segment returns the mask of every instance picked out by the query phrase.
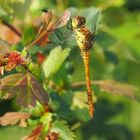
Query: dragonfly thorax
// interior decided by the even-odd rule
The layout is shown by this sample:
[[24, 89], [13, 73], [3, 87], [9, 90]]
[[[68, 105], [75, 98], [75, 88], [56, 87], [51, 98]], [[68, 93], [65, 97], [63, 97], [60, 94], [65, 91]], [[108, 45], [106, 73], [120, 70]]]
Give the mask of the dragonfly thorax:
[[79, 16], [75, 16], [72, 20], [72, 27], [73, 29], [78, 28], [79, 28], [85, 25], [86, 21], [85, 17]]

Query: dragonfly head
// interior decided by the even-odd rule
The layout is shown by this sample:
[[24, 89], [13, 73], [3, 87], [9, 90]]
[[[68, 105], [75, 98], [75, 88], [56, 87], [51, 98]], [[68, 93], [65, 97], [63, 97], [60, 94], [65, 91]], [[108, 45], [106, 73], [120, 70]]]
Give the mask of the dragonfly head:
[[79, 28], [85, 25], [86, 21], [85, 17], [79, 16], [74, 16], [76, 17], [72, 18], [72, 27], [73, 29], [78, 28]]

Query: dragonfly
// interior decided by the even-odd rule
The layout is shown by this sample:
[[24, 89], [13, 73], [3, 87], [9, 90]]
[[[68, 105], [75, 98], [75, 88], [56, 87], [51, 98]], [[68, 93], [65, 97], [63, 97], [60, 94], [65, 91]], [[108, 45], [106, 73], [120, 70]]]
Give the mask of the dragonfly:
[[[75, 46], [75, 45], [79, 47], [84, 64], [85, 71], [85, 75], [87, 92], [88, 102], [89, 110], [89, 114], [92, 119], [94, 115], [94, 114], [93, 91], [91, 85], [90, 72], [89, 68], [90, 56], [90, 49], [92, 48], [92, 44], [95, 40], [95, 37], [96, 23], [94, 27], [93, 33], [85, 26], [86, 22], [86, 21], [85, 17], [81, 16], [76, 16], [72, 18], [70, 18], [70, 11], [66, 10], [64, 13], [64, 15], [58, 20], [56, 20], [55, 16], [54, 18], [52, 12], [45, 11], [45, 24], [43, 24], [40, 28], [40, 29], [36, 38], [27, 48], [30, 48], [32, 45], [37, 44], [42, 45], [50, 43], [58, 44], [57, 43], [61, 46]], [[68, 42], [73, 42], [72, 44], [68, 44]], [[63, 27], [64, 26], [66, 26], [62, 29], [59, 29]], [[57, 41], [54, 41], [54, 37], [55, 39]], [[71, 40], [73, 41], [68, 41]], [[70, 24], [70, 28], [69, 26]], [[51, 38], [52, 36], [52, 40]]]
[[[61, 40], [57, 38], [62, 46], [63, 46], [63, 43], [66, 46], [70, 45], [74, 46], [78, 46], [78, 47], [80, 50], [81, 55], [83, 60], [85, 72], [86, 85], [87, 91], [87, 97], [89, 110], [89, 114], [92, 119], [94, 115], [94, 110], [93, 96], [94, 92], [93, 92], [91, 84], [90, 71], [89, 67], [90, 59], [90, 50], [92, 47], [95, 40], [96, 23], [94, 27], [93, 34], [86, 26], [86, 21], [85, 17], [81, 16], [76, 16], [72, 18], [71, 19], [71, 26], [73, 34], [72, 32], [70, 36], [70, 37], [72, 41], [72, 44], [65, 43], [64, 42], [63, 40], [68, 43], [69, 37], [66, 36], [65, 39], [64, 39], [62, 40]], [[76, 42], [74, 42], [73, 36], [74, 37]], [[71, 31], [67, 31], [69, 35], [70, 32]], [[62, 33], [65, 34], [65, 31]], [[55, 36], [59, 37], [58, 35]]]
[[84, 63], [85, 71], [86, 84], [87, 88], [87, 93], [89, 109], [89, 113], [91, 118], [93, 117], [94, 113], [94, 107], [93, 100], [92, 96], [93, 92], [91, 85], [91, 82], [89, 68], [90, 54], [90, 50], [92, 47], [92, 41], [95, 40], [95, 32], [94, 30], [94, 34], [85, 26], [86, 20], [84, 17], [80, 16], [75, 16], [77, 17], [72, 18], [72, 27], [75, 34], [75, 36], [79, 49], [80, 49], [82, 58]]

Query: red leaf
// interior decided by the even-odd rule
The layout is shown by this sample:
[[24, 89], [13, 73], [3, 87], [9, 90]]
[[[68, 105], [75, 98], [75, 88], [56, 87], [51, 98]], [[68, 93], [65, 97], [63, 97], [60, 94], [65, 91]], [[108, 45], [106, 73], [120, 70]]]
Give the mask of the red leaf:
[[32, 134], [22, 139], [25, 140], [39, 140], [43, 127], [43, 124], [41, 124], [35, 128], [32, 132]]
[[35, 106], [36, 105], [36, 101], [38, 101], [44, 105], [47, 105], [48, 103], [48, 96], [46, 92], [43, 88], [42, 86], [37, 80], [34, 76], [29, 73], [25, 74], [26, 75], [19, 73], [21, 74], [14, 74], [6, 77], [2, 79], [1, 78], [0, 85], [0, 90], [2, 90], [3, 91], [5, 96], [7, 96], [6, 92], [7, 93], [9, 94], [8, 98], [12, 98], [16, 93], [17, 97], [17, 103], [22, 106], [25, 107]]
[[42, 64], [44, 61], [46, 57], [41, 53], [39, 51], [37, 54], [37, 57], [39, 64]]
[[26, 125], [26, 121], [30, 116], [30, 114], [29, 113], [21, 112], [8, 112], [10, 113], [6, 113], [4, 116], [0, 117], [0, 125], [5, 126], [10, 125], [14, 125], [19, 122], [19, 126], [22, 127], [26, 127], [27, 123]]
[[16, 67], [16, 66], [25, 64], [25, 59], [21, 57], [21, 56], [20, 52], [16, 51], [14, 51], [10, 53], [8, 57], [8, 62], [6, 63], [5, 70], [9, 71]]
[[52, 12], [52, 11], [45, 12], [43, 15], [43, 23], [39, 30], [39, 31], [36, 38], [32, 43], [27, 46], [27, 48], [30, 48], [32, 45], [37, 44], [43, 46], [48, 43], [50, 42], [48, 38], [49, 36], [54, 30], [63, 26], [66, 25], [70, 18], [70, 13], [67, 9], [64, 14], [61, 18], [57, 19], [55, 15]]
[[0, 75], [3, 75], [4, 73], [4, 71], [9, 71], [20, 65], [25, 65], [26, 63], [26, 59], [23, 57], [22, 57], [20, 52], [16, 51], [14, 51], [10, 52], [10, 48], [9, 47], [11, 46], [8, 46], [7, 42], [4, 41], [0, 39], [0, 52], [1, 50], [0, 55]]
[[19, 73], [17, 74], [13, 74], [5, 77], [0, 80], [0, 91], [2, 91], [1, 96], [1, 97], [5, 99], [9, 99], [13, 98], [16, 94], [18, 86], [17, 88], [16, 83], [16, 82], [24, 76], [24, 74], [23, 73]]
[[50, 132], [46, 138], [44, 139], [47, 140], [57, 140], [58, 138], [58, 133], [54, 132]]

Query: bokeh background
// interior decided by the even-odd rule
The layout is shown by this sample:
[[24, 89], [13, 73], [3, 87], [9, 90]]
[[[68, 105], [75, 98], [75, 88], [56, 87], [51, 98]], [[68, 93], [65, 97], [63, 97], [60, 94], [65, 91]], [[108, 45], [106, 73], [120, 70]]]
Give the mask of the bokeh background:
[[[4, 0], [6, 1], [0, 0], [0, 36], [4, 39], [11, 43], [27, 44], [29, 42], [36, 36], [36, 28], [38, 24], [38, 20], [41, 14], [41, 9], [44, 8], [53, 9], [61, 13], [67, 8], [74, 7], [78, 9], [78, 10], [93, 7], [99, 8], [101, 12], [94, 49], [91, 50], [93, 55], [91, 55], [91, 76], [93, 80], [112, 79], [122, 81], [133, 85], [140, 89], [140, 0]], [[75, 126], [72, 128], [77, 137], [76, 140], [140, 140], [140, 102], [128, 99], [128, 98], [102, 92], [94, 87], [97, 99], [95, 117], [94, 119], [83, 123], [77, 122], [77, 119], [71, 121]], [[65, 83], [70, 78], [70, 82], [73, 83], [80, 81], [84, 81], [84, 71], [80, 54], [76, 48], [71, 54], [68, 61], [55, 76], [58, 80], [56, 82], [60, 83], [59, 79]], [[31, 128], [18, 128], [18, 126], [9, 126], [5, 127], [0, 127], [0, 140], [20, 140], [21, 137], [31, 132]], [[2, 115], [6, 112], [10, 111], [14, 111], [18, 109], [13, 100], [11, 101], [0, 100], [0, 115]], [[22, 37], [14, 35], [3, 23], [4, 20], [13, 25], [25, 36]], [[70, 95], [62, 95], [62, 98], [52, 95], [52, 99], [62, 102], [64, 98], [67, 104], [75, 94]], [[75, 112], [78, 117], [88, 113], [83, 108], [83, 111]], [[67, 115], [70, 106], [66, 106], [65, 110]], [[65, 104], [57, 103], [65, 107]], [[67, 94], [71, 94], [69, 90]], [[59, 109], [58, 112], [63, 110]]]

